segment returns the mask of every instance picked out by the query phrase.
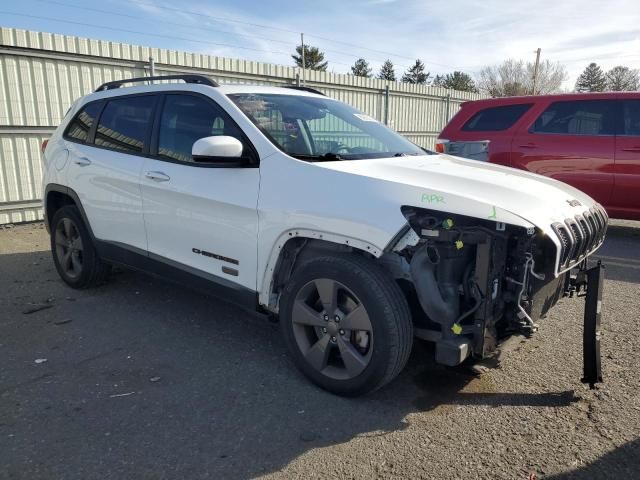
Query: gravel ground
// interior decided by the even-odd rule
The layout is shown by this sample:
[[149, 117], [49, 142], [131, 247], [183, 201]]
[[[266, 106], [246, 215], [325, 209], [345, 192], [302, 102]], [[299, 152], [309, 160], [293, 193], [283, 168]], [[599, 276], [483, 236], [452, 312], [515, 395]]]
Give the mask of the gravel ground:
[[623, 479], [640, 478], [640, 384], [637, 327], [640, 316], [640, 223], [616, 222], [599, 254], [607, 265], [602, 349], [605, 383], [595, 392], [580, 384], [582, 299], [564, 299], [541, 324], [541, 329], [532, 340], [512, 339], [504, 344], [498, 363], [478, 376], [467, 368], [445, 368], [432, 364], [432, 350], [417, 342], [407, 370], [389, 386], [363, 399], [341, 399], [315, 388], [302, 377], [288, 359], [276, 325], [238, 308], [132, 271], [116, 272], [109, 284], [96, 290], [74, 291], [59, 281], [50, 257], [46, 232], [40, 223], [0, 230], [0, 478], [52, 479], [275, 478], [376, 478]]

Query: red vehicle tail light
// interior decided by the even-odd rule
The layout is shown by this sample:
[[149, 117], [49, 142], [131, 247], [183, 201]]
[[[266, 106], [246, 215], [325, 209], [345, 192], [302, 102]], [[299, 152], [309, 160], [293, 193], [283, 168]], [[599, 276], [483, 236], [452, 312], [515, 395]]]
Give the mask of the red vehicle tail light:
[[438, 153], [445, 153], [446, 148], [445, 147], [449, 140], [439, 139], [436, 141], [435, 150]]
[[41, 152], [43, 155], [45, 151], [48, 144], [49, 139], [44, 139], [41, 145]]

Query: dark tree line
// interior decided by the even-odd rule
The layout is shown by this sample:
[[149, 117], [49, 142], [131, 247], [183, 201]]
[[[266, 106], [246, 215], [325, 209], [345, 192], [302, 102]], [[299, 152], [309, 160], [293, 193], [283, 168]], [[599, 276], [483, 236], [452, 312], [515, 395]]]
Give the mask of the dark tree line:
[[640, 75], [639, 71], [625, 66], [617, 66], [606, 72], [604, 72], [595, 62], [591, 62], [585, 69], [578, 78], [575, 85], [575, 90], [579, 92], [627, 91], [636, 91], [640, 89]]
[[[534, 93], [534, 75], [535, 67], [533, 63], [520, 60], [509, 59], [497, 65], [487, 66], [480, 70], [475, 79], [465, 72], [459, 71], [432, 76], [419, 58], [400, 75], [396, 73], [395, 65], [387, 58], [375, 76], [372, 68], [365, 58], [358, 58], [351, 67], [351, 74], [358, 76], [421, 85], [431, 85], [461, 91], [482, 92], [494, 97], [555, 93], [560, 91], [568, 76], [566, 68], [558, 62], [543, 61], [538, 64]], [[640, 71], [624, 66], [617, 66], [606, 72], [594, 62], [588, 65], [576, 81], [575, 90], [579, 92], [630, 91], [640, 90]], [[326, 71], [328, 66], [324, 53], [317, 47], [305, 45], [305, 69]], [[302, 46], [298, 45], [292, 58], [297, 66], [302, 67]]]
[[[430, 72], [426, 70], [425, 64], [420, 59], [416, 59], [415, 63], [408, 68], [400, 77], [399, 82], [421, 85], [432, 85], [457, 90], [477, 92], [478, 90], [471, 76], [463, 72], [457, 71], [448, 74], [432, 76]], [[383, 63], [378, 73], [374, 75], [373, 69], [365, 58], [358, 58], [350, 68], [352, 75], [370, 78], [376, 78], [389, 81], [398, 81], [398, 75], [392, 61], [388, 59]], [[323, 71], [327, 71], [328, 63], [325, 59], [325, 54], [317, 47], [304, 44], [305, 69]], [[298, 67], [302, 67], [302, 45], [297, 45], [295, 54], [291, 56]]]

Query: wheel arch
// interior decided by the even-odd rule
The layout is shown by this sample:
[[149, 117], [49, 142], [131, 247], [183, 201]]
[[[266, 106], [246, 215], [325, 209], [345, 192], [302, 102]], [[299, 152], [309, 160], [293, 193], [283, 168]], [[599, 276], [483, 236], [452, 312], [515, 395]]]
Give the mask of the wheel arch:
[[268, 259], [260, 287], [258, 300], [260, 305], [273, 313], [277, 313], [279, 309], [279, 290], [288, 279], [296, 266], [301, 264], [309, 256], [322, 252], [351, 252], [375, 258], [379, 257], [384, 253], [384, 249], [366, 241], [339, 234], [308, 229], [290, 229], [280, 235], [274, 245]]
[[95, 240], [93, 232], [79, 197], [73, 189], [59, 184], [48, 184], [45, 189], [45, 193], [43, 197], [44, 217], [45, 224], [47, 231], [50, 231], [50, 225], [54, 215], [59, 209], [65, 206], [73, 206], [77, 207], [92, 239]]

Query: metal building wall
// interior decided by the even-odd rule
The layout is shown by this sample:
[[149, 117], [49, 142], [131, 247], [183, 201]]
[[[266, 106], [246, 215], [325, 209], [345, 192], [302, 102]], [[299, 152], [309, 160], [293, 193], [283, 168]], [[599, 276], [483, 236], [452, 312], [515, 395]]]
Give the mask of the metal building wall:
[[[75, 99], [92, 91], [100, 84], [112, 80], [148, 75], [148, 59], [153, 56], [157, 74], [186, 73], [201, 73], [209, 76], [220, 83], [278, 85], [294, 83], [298, 68], [105, 41], [8, 28], [1, 28], [0, 33], [0, 224], [29, 221], [43, 218], [40, 206], [42, 169], [40, 150], [41, 142], [51, 134]], [[413, 85], [325, 72], [306, 71], [306, 84], [322, 91], [329, 96], [353, 105], [380, 121], [384, 121], [385, 106], [388, 101], [388, 122], [390, 126], [417, 144], [432, 148], [438, 133], [459, 108], [461, 102], [482, 98], [481, 95], [435, 87]], [[384, 92], [388, 85], [388, 97]]]

